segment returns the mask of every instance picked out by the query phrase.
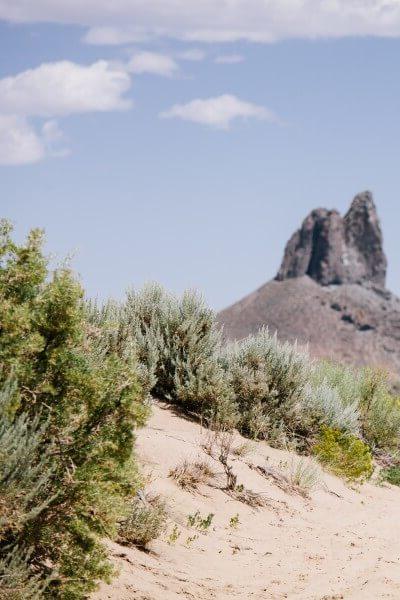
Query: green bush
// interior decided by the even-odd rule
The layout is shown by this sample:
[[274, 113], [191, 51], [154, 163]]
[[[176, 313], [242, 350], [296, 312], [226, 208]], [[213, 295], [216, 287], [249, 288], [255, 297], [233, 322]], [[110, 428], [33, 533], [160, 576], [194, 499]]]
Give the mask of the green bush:
[[245, 435], [267, 439], [272, 443], [281, 444], [294, 437], [301, 424], [302, 417], [299, 403], [311, 371], [311, 362], [308, 356], [302, 353], [294, 346], [280, 343], [275, 336], [271, 336], [266, 329], [262, 329], [258, 334], [228, 347], [224, 357], [224, 363], [234, 394], [234, 399], [238, 406], [240, 417], [239, 427]]
[[344, 433], [338, 430], [327, 427], [323, 427], [313, 451], [318, 460], [336, 474], [350, 480], [356, 480], [369, 478], [373, 471], [372, 455], [367, 445], [358, 438], [350, 434]]
[[382, 470], [380, 474], [383, 480], [393, 485], [400, 486], [400, 466], [398, 465], [394, 465], [392, 466]]
[[109, 577], [112, 569], [101, 541], [104, 536], [115, 535], [118, 522], [126, 509], [126, 502], [136, 489], [138, 477], [133, 456], [134, 428], [144, 420], [146, 413], [140, 386], [135, 353], [127, 349], [122, 357], [116, 353], [101, 329], [87, 324], [82, 288], [68, 269], [60, 269], [51, 276], [41, 250], [42, 234], [36, 230], [29, 235], [26, 244], [19, 246], [13, 243], [9, 223], [2, 222], [0, 228], [0, 385], [2, 393], [0, 422], [0, 560], [2, 565], [11, 565], [17, 549], [25, 559], [26, 572], [44, 581], [52, 574], [52, 580], [45, 593], [50, 597], [76, 600], [84, 598], [95, 588], [98, 581]]
[[149, 542], [159, 537], [165, 531], [167, 523], [167, 515], [165, 503], [157, 496], [149, 497], [141, 496], [134, 499], [131, 503], [128, 515], [121, 524], [119, 531], [119, 541], [123, 544], [130, 546], [146, 547]]
[[393, 452], [399, 448], [400, 432], [400, 400], [394, 397], [390, 394], [386, 374], [378, 370], [366, 369], [363, 372], [363, 380], [361, 390], [361, 398], [360, 405], [362, 429], [363, 436], [374, 450], [375, 449]]

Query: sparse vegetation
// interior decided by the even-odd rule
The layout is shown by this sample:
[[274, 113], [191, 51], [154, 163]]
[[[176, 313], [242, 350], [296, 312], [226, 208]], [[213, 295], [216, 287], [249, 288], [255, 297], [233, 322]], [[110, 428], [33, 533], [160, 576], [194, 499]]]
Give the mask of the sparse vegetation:
[[203, 517], [198, 510], [193, 515], [189, 514], [187, 519], [187, 523], [188, 527], [191, 527], [203, 532], [207, 531], [211, 525], [214, 517], [214, 513], [210, 513]]
[[[386, 455], [389, 459], [381, 473], [383, 479], [399, 486], [400, 470], [394, 459], [400, 448], [400, 400], [392, 395], [384, 373], [367, 369], [357, 370], [325, 362], [317, 363], [295, 346], [281, 343], [264, 328], [256, 335], [224, 348], [215, 315], [197, 294], [188, 292], [178, 299], [155, 284], [128, 294], [125, 303], [110, 302], [101, 307], [85, 302], [82, 287], [68, 268], [63, 267], [50, 274], [42, 249], [42, 232], [33, 231], [25, 244], [19, 246], [12, 241], [10, 225], [2, 221], [0, 235], [0, 600], [51, 599], [82, 600], [95, 589], [100, 580], [108, 580], [113, 572], [102, 538], [118, 536], [123, 543], [143, 547], [166, 531], [166, 508], [161, 498], [136, 495], [142, 485], [134, 454], [134, 431], [146, 422], [152, 397], [167, 401], [197, 418], [209, 428], [202, 448], [223, 467], [225, 493], [253, 507], [266, 505], [263, 495], [247, 489], [237, 481], [233, 457], [240, 458], [252, 451], [251, 443], [234, 444], [235, 427], [250, 438], [266, 440], [274, 446], [297, 448], [302, 454], [312, 454], [334, 473], [349, 480], [363, 481], [373, 473], [373, 456]], [[319, 483], [320, 471], [312, 460], [302, 457], [278, 469], [253, 467], [287, 491], [307, 496]], [[181, 487], [193, 492], [216, 476], [208, 462], [200, 460], [179, 462], [168, 474]], [[198, 512], [188, 517], [188, 526], [202, 533], [210, 528], [214, 514], [202, 516]], [[166, 539], [170, 545], [176, 542], [181, 533], [176, 524]], [[237, 514], [228, 523], [232, 529], [239, 525]], [[196, 539], [196, 533], [185, 540], [188, 545]]]
[[292, 487], [298, 491], [301, 495], [308, 496], [310, 492], [314, 491], [320, 483], [321, 479], [321, 468], [312, 459], [303, 457], [301, 458], [293, 459], [286, 465], [286, 470], [289, 483]]
[[236, 529], [239, 525], [239, 514], [237, 513], [231, 517], [229, 521], [229, 527], [233, 529]]
[[192, 462], [185, 459], [178, 464], [177, 466], [170, 470], [169, 477], [173, 478], [181, 488], [191, 491], [197, 491], [198, 487], [203, 484], [207, 484], [215, 475], [208, 463], [205, 461], [199, 460]]
[[393, 485], [400, 486], [400, 465], [394, 465], [392, 466], [382, 470], [380, 474], [383, 481], [385, 481]]
[[145, 548], [151, 541], [158, 538], [165, 531], [167, 522], [167, 514], [165, 502], [158, 496], [147, 495], [141, 496], [132, 500], [129, 508], [129, 512], [127, 516], [122, 522], [120, 526], [118, 539], [122, 544], [136, 546]]

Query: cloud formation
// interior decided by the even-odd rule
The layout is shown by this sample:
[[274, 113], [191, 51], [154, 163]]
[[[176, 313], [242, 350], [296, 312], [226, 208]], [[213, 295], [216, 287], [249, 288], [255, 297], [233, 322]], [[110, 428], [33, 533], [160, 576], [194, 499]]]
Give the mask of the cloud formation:
[[248, 102], [241, 100], [233, 95], [227, 94], [206, 99], [196, 99], [184, 104], [177, 104], [158, 115], [162, 118], [178, 118], [183, 120], [206, 125], [214, 128], [226, 130], [230, 127], [232, 121], [239, 118], [243, 119], [254, 118], [261, 120], [265, 120], [276, 123], [278, 119], [274, 113], [267, 108]]
[[154, 52], [142, 51], [133, 55], [126, 68], [130, 72], [134, 74], [149, 74], [167, 77], [172, 77], [178, 73], [179, 67], [175, 60], [169, 56]]
[[[67, 61], [45, 63], [36, 68], [24, 71], [16, 75], [0, 79], [0, 164], [11, 165], [37, 162], [47, 156], [64, 156], [68, 151], [63, 145], [63, 135], [57, 122], [51, 117], [60, 117], [73, 114], [101, 111], [123, 110], [131, 107], [131, 101], [124, 96], [131, 86], [131, 76], [123, 69], [105, 61], [98, 61], [88, 66], [81, 65]], [[35, 129], [29, 120], [30, 116], [49, 119], [43, 124], [41, 129]]]
[[292, 38], [314, 38], [369, 35], [378, 36], [400, 36], [400, 0], [201, 0], [121, 0], [87, 0], [83, 3], [77, 0], [0, 0], [0, 18], [12, 22], [52, 22], [83, 25], [91, 28], [85, 38], [89, 43], [115, 44], [142, 41], [151, 37], [172, 37], [183, 40], [214, 42], [225, 42], [239, 40], [266, 42]]
[[119, 110], [129, 108], [131, 104], [124, 96], [131, 86], [131, 81], [129, 76], [123, 69], [115, 67], [106, 61], [98, 61], [88, 66], [81, 65], [67, 61], [45, 63], [36, 68], [27, 70], [17, 75], [0, 79], [0, 113], [50, 117], [97, 111]]
[[242, 55], [238, 54], [229, 54], [227, 55], [221, 55], [216, 57], [214, 61], [217, 64], [235, 64], [240, 63], [244, 61], [244, 57]]

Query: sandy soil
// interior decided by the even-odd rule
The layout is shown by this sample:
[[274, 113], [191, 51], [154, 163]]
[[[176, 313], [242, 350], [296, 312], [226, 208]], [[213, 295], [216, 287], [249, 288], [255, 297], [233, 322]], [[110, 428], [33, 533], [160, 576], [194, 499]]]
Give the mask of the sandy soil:
[[[282, 491], [274, 482], [265, 478], [247, 465], [275, 465], [292, 460], [290, 453], [272, 449], [263, 442], [255, 443], [251, 453], [234, 459], [232, 463], [239, 482], [247, 488], [260, 493], [266, 503], [265, 507], [255, 509], [234, 499], [222, 490], [224, 479], [220, 463], [207, 456], [202, 447], [208, 433], [199, 425], [179, 417], [163, 406], [156, 405], [148, 426], [138, 433], [138, 453], [151, 482], [149, 488], [167, 498], [170, 512], [170, 521], [166, 535], [151, 544], [147, 552], [110, 543], [110, 550], [120, 573], [111, 585], [103, 585], [92, 600], [170, 600], [175, 599], [210, 600], [237, 599], [260, 600], [285, 598], [307, 600], [361, 599], [365, 600], [400, 599], [400, 490], [391, 486], [382, 487], [369, 483], [353, 489], [331, 475], [323, 473], [321, 483], [308, 499]], [[183, 490], [167, 475], [183, 458], [207, 460], [218, 475], [209, 485], [202, 485], [196, 494]], [[188, 515], [197, 511], [203, 516], [214, 513], [212, 524], [205, 534], [187, 525]], [[168, 539], [175, 525], [181, 534], [175, 543], [168, 543]], [[230, 519], [237, 514], [239, 521], [236, 528], [230, 527]], [[198, 539], [187, 540], [197, 534]]]

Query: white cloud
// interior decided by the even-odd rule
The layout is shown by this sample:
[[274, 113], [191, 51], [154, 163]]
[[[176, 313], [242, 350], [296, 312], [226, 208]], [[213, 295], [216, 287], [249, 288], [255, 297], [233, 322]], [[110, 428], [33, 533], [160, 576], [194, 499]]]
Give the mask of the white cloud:
[[214, 61], [215, 63], [220, 64], [235, 64], [240, 63], [244, 61], [244, 57], [242, 55], [238, 54], [230, 54], [226, 55], [221, 55], [216, 57]]
[[47, 156], [64, 156], [69, 153], [64, 144], [64, 135], [55, 119], [46, 120], [41, 127], [36, 130], [29, 121], [29, 117], [40, 117], [45, 118], [97, 111], [106, 111], [128, 109], [132, 102], [124, 96], [131, 86], [131, 78], [124, 68], [105, 61], [98, 61], [89, 66], [85, 66], [66, 61], [45, 63], [36, 68], [27, 70], [16, 75], [0, 79], [0, 165], [17, 165], [37, 162]]
[[152, 37], [145, 33], [131, 28], [125, 28], [121, 27], [119, 28], [107, 26], [103, 26], [101, 27], [93, 27], [89, 29], [83, 37], [84, 42], [91, 45], [100, 45], [107, 46], [122, 45], [135, 42], [144, 42], [148, 40]]
[[160, 114], [160, 118], [179, 118], [184, 120], [207, 125], [214, 128], [223, 129], [229, 129], [231, 123], [234, 119], [243, 118], [241, 119], [254, 118], [274, 122], [278, 122], [278, 118], [271, 111], [264, 107], [241, 100], [235, 96], [226, 94], [217, 97], [205, 99], [195, 99], [186, 104], [177, 104]]
[[26, 120], [22, 117], [11, 115], [0, 115], [0, 165], [17, 165], [33, 163], [37, 162], [45, 156], [45, 150], [43, 142]]
[[0, 113], [48, 117], [96, 111], [105, 111], [125, 109], [131, 105], [130, 101], [123, 97], [130, 87], [131, 81], [129, 74], [105, 61], [98, 61], [89, 66], [85, 66], [66, 61], [45, 63], [34, 69], [27, 70], [17, 75], [0, 79]]
[[64, 144], [65, 140], [65, 136], [62, 130], [61, 130], [57, 121], [53, 119], [45, 122], [43, 126], [41, 131], [43, 143], [47, 155], [55, 157], [61, 157], [65, 156], [69, 154], [69, 150]]
[[143, 51], [135, 54], [133, 56], [127, 65], [127, 70], [132, 73], [137, 74], [146, 74], [144, 73], [167, 77], [171, 77], [178, 73], [179, 67], [175, 60], [169, 56], [163, 54], [152, 52]]
[[92, 28], [85, 39], [92, 43], [124, 43], [154, 36], [165, 36], [184, 40], [218, 42], [241, 40], [267, 42], [291, 38], [313, 38], [368, 35], [381, 36], [400, 36], [400, 0], [154, 0], [84, 0], [0, 0], [0, 18], [13, 22], [53, 22], [84, 25]]
[[201, 61], [205, 59], [206, 55], [206, 54], [203, 50], [195, 48], [191, 49], [189, 49], [181, 52], [177, 55], [180, 59], [188, 61]]

